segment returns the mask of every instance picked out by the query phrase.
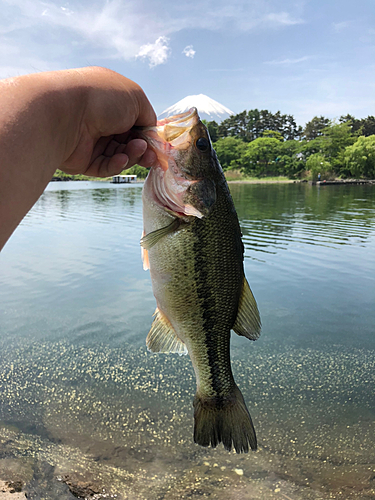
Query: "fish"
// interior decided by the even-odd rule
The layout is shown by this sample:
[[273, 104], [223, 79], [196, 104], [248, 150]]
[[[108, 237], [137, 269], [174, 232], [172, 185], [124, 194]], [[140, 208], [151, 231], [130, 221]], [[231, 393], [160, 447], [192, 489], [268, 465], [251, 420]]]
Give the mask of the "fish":
[[189, 354], [195, 372], [197, 389], [194, 399], [194, 442], [205, 447], [210, 446], [214, 448], [221, 442], [226, 450], [234, 448], [238, 454], [257, 449], [257, 439], [253, 423], [241, 392], [234, 380], [230, 359], [230, 331], [254, 341], [260, 336], [261, 322], [256, 301], [244, 274], [244, 250], [239, 222], [224, 174], [212, 145], [207, 129], [200, 119], [196, 107], [188, 111], [159, 121], [156, 127], [148, 127], [138, 130], [139, 137], [144, 138], [157, 157], [157, 163], [151, 167], [143, 187], [143, 235], [141, 240], [143, 268], [150, 271], [153, 291], [157, 306], [152, 325], [145, 342], [150, 352]]

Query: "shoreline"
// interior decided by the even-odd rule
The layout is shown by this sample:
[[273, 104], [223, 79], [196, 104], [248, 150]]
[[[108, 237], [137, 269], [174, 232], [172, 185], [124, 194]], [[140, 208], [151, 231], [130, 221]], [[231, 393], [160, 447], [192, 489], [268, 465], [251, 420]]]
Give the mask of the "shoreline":
[[[226, 179], [228, 184], [278, 184], [307, 183], [311, 185], [321, 186], [328, 185], [375, 185], [375, 179], [339, 179], [323, 181], [302, 180], [296, 179], [282, 179], [278, 180], [273, 178], [269, 179], [265, 178], [266, 179], [240, 179], [234, 180]], [[112, 183], [110, 178], [99, 178], [89, 177], [86, 179], [70, 179], [52, 178], [48, 183], [55, 182], [95, 182]], [[136, 179], [138, 180], [127, 183], [122, 184], [140, 184], [144, 183], [145, 179]]]
[[283, 184], [287, 184], [301, 182], [296, 180], [290, 179], [284, 179], [280, 180], [272, 179], [253, 179], [245, 180], [247, 179], [239, 180], [228, 180], [227, 178], [227, 183], [234, 184]]

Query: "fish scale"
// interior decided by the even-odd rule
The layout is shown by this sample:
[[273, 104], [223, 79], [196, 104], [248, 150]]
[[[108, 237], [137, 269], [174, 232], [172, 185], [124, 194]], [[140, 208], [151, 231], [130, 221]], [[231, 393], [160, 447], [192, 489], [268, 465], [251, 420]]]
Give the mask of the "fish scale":
[[155, 318], [146, 341], [149, 349], [154, 352], [189, 353], [196, 374], [197, 390], [194, 400], [194, 441], [203, 446], [216, 446], [221, 441], [229, 451], [233, 446], [237, 452], [247, 452], [249, 448], [256, 449], [256, 436], [250, 415], [232, 374], [230, 359], [230, 330], [253, 340], [259, 337], [260, 321], [257, 305], [244, 275], [243, 260], [244, 249], [237, 214], [221, 167], [209, 141], [208, 133], [194, 109], [187, 113], [170, 118], [156, 127], [138, 132], [156, 152], [159, 162], [152, 168], [143, 188], [144, 235], [141, 241], [144, 252], [144, 267], [149, 268], [157, 307]]

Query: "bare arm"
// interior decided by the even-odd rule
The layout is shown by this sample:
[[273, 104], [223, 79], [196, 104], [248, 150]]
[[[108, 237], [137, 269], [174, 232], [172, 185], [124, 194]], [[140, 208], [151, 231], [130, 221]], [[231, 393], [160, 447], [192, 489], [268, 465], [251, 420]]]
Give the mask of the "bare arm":
[[147, 149], [146, 142], [138, 139], [128, 142], [128, 132], [133, 125], [150, 126], [156, 124], [156, 116], [145, 94], [137, 84], [116, 73], [106, 69], [94, 67], [29, 75], [0, 81], [0, 250], [25, 215], [42, 193], [57, 168], [72, 174], [80, 173], [100, 177], [115, 175], [136, 163], [149, 167], [154, 159], [153, 153]]

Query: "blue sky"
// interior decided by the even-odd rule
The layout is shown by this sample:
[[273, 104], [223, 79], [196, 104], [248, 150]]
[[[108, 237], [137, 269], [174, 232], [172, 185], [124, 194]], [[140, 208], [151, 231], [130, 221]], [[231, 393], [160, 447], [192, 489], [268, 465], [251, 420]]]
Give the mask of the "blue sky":
[[301, 126], [317, 114], [336, 118], [349, 112], [358, 118], [375, 114], [375, 0], [312, 0], [308, 1], [272, 0], [191, 0], [187, 2], [172, 0], [86, 0], [80, 1], [0, 0], [0, 78], [27, 73], [92, 65], [106, 66], [134, 80], [144, 88], [158, 114], [187, 95], [203, 93], [220, 102], [235, 112], [256, 108], [293, 114]]

